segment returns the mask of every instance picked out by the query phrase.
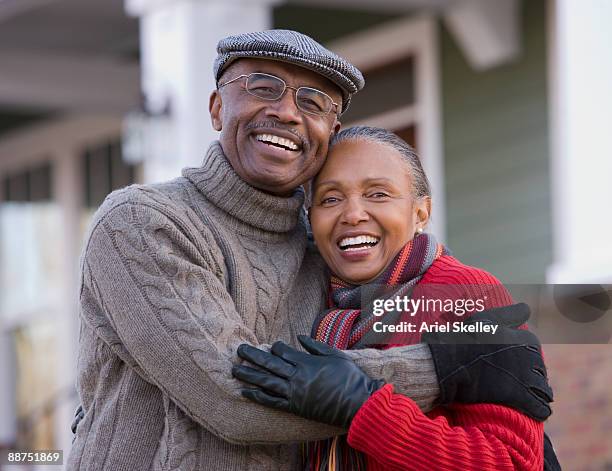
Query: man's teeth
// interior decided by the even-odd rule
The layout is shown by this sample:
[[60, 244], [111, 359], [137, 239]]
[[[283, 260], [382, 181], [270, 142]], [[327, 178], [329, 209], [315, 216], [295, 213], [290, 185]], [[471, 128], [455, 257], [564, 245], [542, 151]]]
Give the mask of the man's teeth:
[[261, 134], [256, 136], [256, 140], [270, 144], [282, 146], [291, 150], [298, 150], [298, 145], [294, 142], [288, 139], [278, 136], [270, 134]]
[[355, 237], [347, 237], [341, 240], [339, 244], [340, 248], [344, 250], [356, 250], [362, 247], [353, 247], [365, 244], [373, 244], [373, 245], [377, 244], [380, 239], [379, 238], [367, 235], [363, 235]]

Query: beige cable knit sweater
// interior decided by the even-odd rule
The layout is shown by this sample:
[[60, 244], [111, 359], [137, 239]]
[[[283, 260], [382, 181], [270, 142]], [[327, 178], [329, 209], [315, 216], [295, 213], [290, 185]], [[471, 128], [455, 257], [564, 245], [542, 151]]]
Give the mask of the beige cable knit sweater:
[[[327, 282], [321, 257], [307, 245], [302, 207], [304, 193], [299, 189], [290, 199], [268, 195], [249, 186], [236, 175], [217, 142], [211, 145], [201, 167], [184, 170], [183, 177], [163, 184], [130, 187], [110, 195], [95, 215], [83, 254], [80, 293], [81, 330], [77, 388], [86, 412], [68, 460], [68, 470], [295, 470], [297, 442], [322, 439], [344, 431], [252, 403], [239, 396], [241, 384], [231, 377], [231, 365], [238, 361], [235, 353], [239, 344], [267, 345], [278, 339], [296, 345], [296, 334], [309, 333], [314, 318], [323, 307]], [[439, 391], [428, 347], [422, 345], [384, 350], [357, 350], [349, 353], [369, 375], [385, 379], [428, 410]]]

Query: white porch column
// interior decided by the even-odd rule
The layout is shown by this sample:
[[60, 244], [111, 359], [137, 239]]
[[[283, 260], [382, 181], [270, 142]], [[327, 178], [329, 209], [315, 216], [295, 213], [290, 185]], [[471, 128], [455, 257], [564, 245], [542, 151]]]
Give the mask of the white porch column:
[[13, 445], [16, 437], [16, 415], [15, 384], [16, 374], [14, 352], [12, 344], [12, 339], [9, 332], [5, 330], [0, 317], [0, 447], [9, 445]]
[[612, 235], [612, 219], [610, 209], [612, 202], [612, 134], [610, 130], [610, 111], [612, 107], [612, 56], [609, 49], [612, 44], [612, 3], [608, 0], [549, 0], [549, 26], [551, 153], [554, 262], [548, 272], [549, 283], [612, 283], [612, 250], [609, 245]]
[[269, 29], [271, 25], [271, 6], [278, 0], [125, 0], [127, 12], [140, 17], [141, 31], [141, 81], [148, 111], [154, 114], [162, 113], [164, 109], [169, 108], [169, 118], [163, 125], [165, 137], [156, 141], [151, 153], [144, 158], [144, 178], [146, 182], [165, 180], [178, 176], [182, 167], [199, 165], [210, 142], [218, 137], [211, 127], [208, 109], [209, 97], [215, 86], [212, 70], [218, 40], [232, 34]]
[[64, 450], [64, 460], [66, 460], [72, 444], [73, 437], [70, 427], [78, 400], [76, 396], [70, 396], [76, 386], [79, 323], [78, 304], [79, 255], [81, 250], [80, 229], [84, 200], [79, 147], [69, 144], [64, 147], [57, 148], [53, 160], [53, 187], [54, 197], [61, 209], [62, 245], [56, 249], [62, 253], [62, 287], [61, 300], [55, 321], [57, 353], [60, 361], [57, 367], [57, 390], [58, 399], [55, 418], [55, 435], [57, 448]]

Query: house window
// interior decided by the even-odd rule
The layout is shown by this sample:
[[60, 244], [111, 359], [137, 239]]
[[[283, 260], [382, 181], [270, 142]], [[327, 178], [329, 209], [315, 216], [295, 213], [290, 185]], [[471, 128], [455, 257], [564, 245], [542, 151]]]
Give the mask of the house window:
[[414, 104], [415, 99], [414, 92], [414, 58], [409, 55], [397, 59], [391, 62], [363, 71], [367, 86], [356, 95], [346, 113], [342, 116], [342, 120], [347, 123], [364, 120], [370, 117], [374, 116]]
[[125, 163], [122, 157], [121, 143], [119, 139], [88, 147], [83, 153], [84, 166], [83, 164], [85, 191], [85, 200], [87, 208], [95, 208], [101, 204], [106, 196], [111, 192], [115, 190], [131, 184], [135, 182], [135, 166]]
[[6, 202], [40, 202], [49, 201], [53, 198], [51, 189], [52, 183], [52, 170], [50, 162], [45, 164], [38, 166], [12, 174], [6, 176], [3, 181], [4, 194], [2, 199]]
[[415, 149], [418, 148], [416, 140], [416, 129], [415, 125], [411, 125], [406, 127], [401, 128], [394, 131], [397, 135], [409, 144]]

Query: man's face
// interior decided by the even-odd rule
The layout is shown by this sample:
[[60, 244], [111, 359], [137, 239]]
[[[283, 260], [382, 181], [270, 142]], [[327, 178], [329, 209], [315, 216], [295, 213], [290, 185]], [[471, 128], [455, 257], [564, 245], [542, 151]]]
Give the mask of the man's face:
[[[211, 120], [214, 128], [221, 132], [220, 141], [225, 154], [234, 169], [241, 178], [254, 187], [273, 194], [286, 195], [314, 176], [325, 162], [330, 138], [340, 127], [334, 110], [323, 117], [306, 113], [297, 108], [295, 101], [295, 91], [288, 88], [278, 101], [267, 101], [251, 95], [245, 89], [246, 79], [242, 78], [212, 93], [210, 103]], [[342, 102], [341, 92], [333, 83], [318, 74], [303, 68], [282, 62], [262, 59], [239, 59], [223, 73], [220, 83], [224, 83], [241, 75], [259, 72], [274, 75], [285, 81], [287, 86], [297, 88], [303, 86], [315, 88], [326, 93], [340, 106]], [[298, 149], [288, 149], [283, 139], [289, 139]], [[280, 142], [270, 142], [277, 140], [269, 136], [281, 137]]]

